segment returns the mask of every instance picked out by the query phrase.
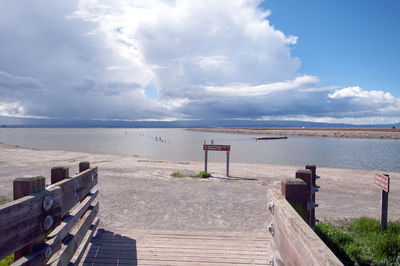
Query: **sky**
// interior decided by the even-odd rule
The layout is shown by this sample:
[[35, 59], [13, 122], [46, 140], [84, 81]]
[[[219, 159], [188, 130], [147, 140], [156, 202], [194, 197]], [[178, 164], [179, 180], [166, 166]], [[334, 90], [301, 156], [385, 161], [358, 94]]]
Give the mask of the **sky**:
[[86, 0], [56, 1], [0, 0], [0, 117], [14, 117], [64, 119], [122, 120], [127, 121], [216, 120], [220, 119], [247, 120], [297, 120], [321, 122], [340, 122], [358, 124], [400, 123], [400, 36], [398, 32], [400, 25], [400, 0], [356, 0], [352, 1], [244, 0], [231, 1], [215, 0], [190, 1], [170, 0]]

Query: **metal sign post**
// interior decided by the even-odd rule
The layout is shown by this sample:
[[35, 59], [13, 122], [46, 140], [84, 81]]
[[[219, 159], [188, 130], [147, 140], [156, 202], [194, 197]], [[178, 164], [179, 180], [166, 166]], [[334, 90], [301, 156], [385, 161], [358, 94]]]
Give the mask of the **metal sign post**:
[[227, 151], [226, 154], [226, 176], [229, 177], [229, 159], [230, 151]]
[[380, 214], [381, 226], [383, 229], [387, 229], [388, 209], [388, 199], [390, 183], [390, 179], [389, 175], [385, 174], [383, 174], [375, 173], [374, 183], [377, 187], [381, 189], [381, 209]]
[[213, 144], [209, 145], [205, 144], [203, 145], [203, 149], [205, 152], [205, 172], [207, 172], [208, 150], [209, 151], [226, 151], [226, 157], [227, 155], [226, 162], [226, 176], [229, 177], [229, 161], [230, 149], [230, 145], [215, 145]]

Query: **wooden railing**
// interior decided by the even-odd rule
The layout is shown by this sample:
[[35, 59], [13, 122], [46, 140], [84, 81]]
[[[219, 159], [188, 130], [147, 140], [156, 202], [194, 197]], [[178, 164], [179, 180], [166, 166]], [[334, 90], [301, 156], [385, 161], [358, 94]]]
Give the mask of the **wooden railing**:
[[319, 178], [316, 174], [316, 169], [315, 165], [308, 165], [303, 169], [297, 171], [294, 179], [281, 180], [281, 191], [273, 189], [268, 190], [268, 229], [273, 238], [271, 249], [274, 253], [270, 261], [275, 265], [343, 265], [340, 261], [317, 235], [313, 230], [315, 223], [315, 207], [319, 206], [315, 202], [315, 193], [319, 191], [319, 186], [316, 185], [316, 179]]
[[270, 203], [268, 217], [269, 230], [273, 237], [272, 246], [274, 265], [302, 265], [306, 266], [315, 265], [343, 265], [340, 261], [288, 202], [279, 190], [271, 189], [268, 192], [268, 199]]
[[80, 173], [72, 177], [68, 176], [68, 168], [60, 167], [52, 168], [52, 184], [45, 189], [45, 177], [17, 178], [14, 182], [14, 200], [0, 207], [0, 259], [1, 259], [15, 252], [15, 261], [13, 265], [36, 265], [40, 264], [63, 265], [79, 261], [85, 248], [94, 232], [99, 222], [97, 215], [99, 208], [99, 204], [96, 198], [99, 192], [95, 187], [98, 181], [97, 167], [91, 169], [88, 162], [81, 162], [80, 167]]

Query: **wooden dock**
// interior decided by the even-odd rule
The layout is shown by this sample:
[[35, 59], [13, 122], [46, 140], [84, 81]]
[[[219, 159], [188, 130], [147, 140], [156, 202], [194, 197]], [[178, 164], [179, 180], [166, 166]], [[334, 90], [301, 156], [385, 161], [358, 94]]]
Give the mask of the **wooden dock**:
[[267, 232], [263, 234], [220, 232], [164, 231], [133, 231], [111, 232], [100, 228], [90, 242], [80, 261], [79, 265], [269, 265], [269, 259], [272, 253], [270, 249], [271, 236]]

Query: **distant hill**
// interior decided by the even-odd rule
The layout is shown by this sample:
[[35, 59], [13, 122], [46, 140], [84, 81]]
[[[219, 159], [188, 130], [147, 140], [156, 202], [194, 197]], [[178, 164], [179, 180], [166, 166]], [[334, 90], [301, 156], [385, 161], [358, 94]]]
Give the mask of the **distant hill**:
[[108, 127], [112, 128], [125, 127], [152, 127], [161, 128], [165, 127], [180, 128], [222, 127], [237, 127], [241, 128], [248, 127], [288, 128], [297, 128], [301, 127], [316, 128], [386, 128], [395, 126], [396, 128], [400, 128], [400, 123], [390, 124], [361, 125], [357, 125], [341, 123], [324, 123], [301, 121], [292, 121], [270, 120], [266, 121], [246, 120], [217, 120], [213, 121], [207, 120], [188, 120], [166, 121], [118, 121], [96, 120], [78, 120], [41, 119], [20, 118], [0, 117], [0, 127], [58, 127], [62, 128], [75, 127], [81, 128], [88, 127]]

